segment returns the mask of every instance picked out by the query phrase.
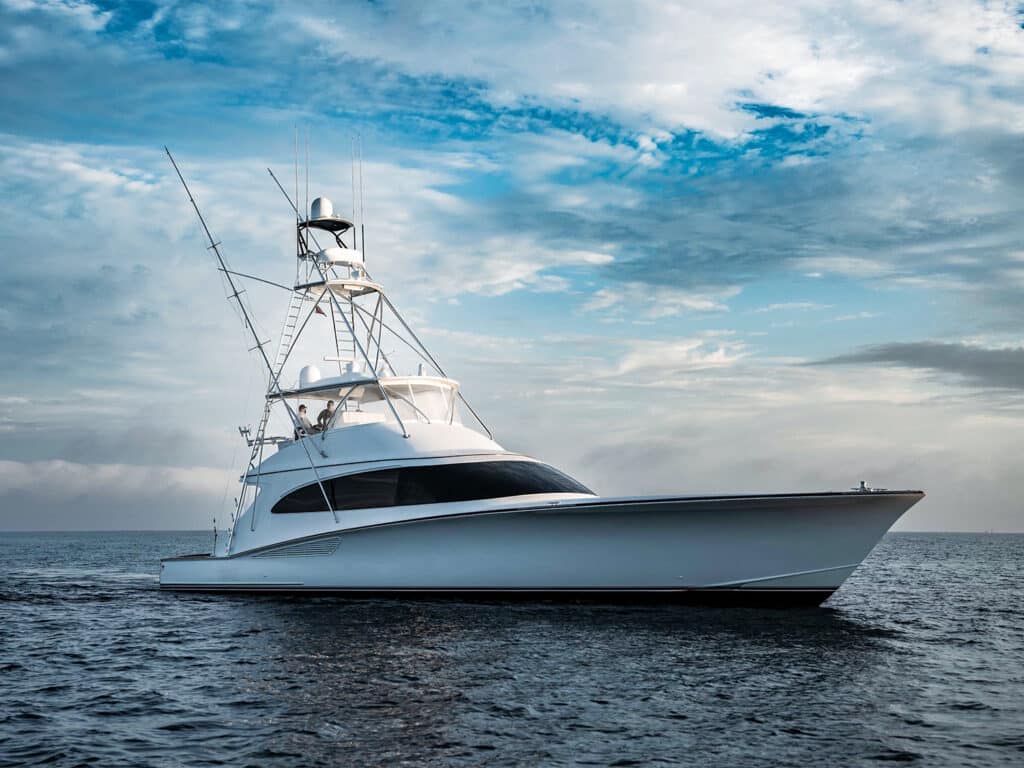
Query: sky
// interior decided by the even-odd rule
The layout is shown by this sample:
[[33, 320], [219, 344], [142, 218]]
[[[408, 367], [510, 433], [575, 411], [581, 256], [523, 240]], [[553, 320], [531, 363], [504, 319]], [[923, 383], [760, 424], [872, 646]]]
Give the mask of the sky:
[[[295, 274], [291, 215], [265, 169], [293, 178], [295, 130], [309, 138], [311, 190], [351, 211], [351, 136], [364, 141], [366, 264], [505, 447], [545, 459], [605, 495], [842, 490], [858, 484], [925, 490], [929, 495], [896, 526], [905, 530], [1024, 531], [1024, 4], [963, 2], [720, 2], [302, 3], [0, 1], [0, 529], [184, 529], [226, 525], [246, 451], [236, 426], [258, 421], [265, 382], [162, 147], [171, 147], [234, 268], [285, 283]], [[286, 309], [280, 291], [250, 283], [247, 294], [264, 329], [278, 329]]]

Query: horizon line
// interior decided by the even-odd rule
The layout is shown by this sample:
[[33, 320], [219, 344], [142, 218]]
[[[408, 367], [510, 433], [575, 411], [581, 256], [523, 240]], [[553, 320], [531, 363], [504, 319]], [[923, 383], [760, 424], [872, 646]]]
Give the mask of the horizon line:
[[[12, 529], [0, 528], [0, 533], [26, 533], [49, 534], [74, 533], [211, 533], [211, 528], [189, 529], [109, 529], [105, 528], [91, 529], [24, 529], [16, 528]], [[945, 530], [923, 529], [906, 529], [902, 530], [888, 530], [885, 535], [892, 534], [973, 534], [1024, 535], [1024, 530], [966, 529]], [[228, 528], [216, 528], [218, 532], [223, 531], [228, 532]]]

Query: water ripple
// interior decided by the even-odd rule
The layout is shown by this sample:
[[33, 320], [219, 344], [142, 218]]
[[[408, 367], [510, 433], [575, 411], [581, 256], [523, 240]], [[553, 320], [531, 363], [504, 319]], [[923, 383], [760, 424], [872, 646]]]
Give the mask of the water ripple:
[[203, 534], [116, 534], [4, 535], [0, 552], [0, 765], [44, 764], [247, 765], [746, 765], [870, 765], [885, 761], [935, 765], [1019, 765], [1024, 757], [1024, 622], [1020, 571], [1024, 536], [890, 535], [825, 609], [787, 611], [580, 605], [373, 601], [197, 596], [159, 593], [154, 579], [160, 555], [201, 549], [208, 544]]

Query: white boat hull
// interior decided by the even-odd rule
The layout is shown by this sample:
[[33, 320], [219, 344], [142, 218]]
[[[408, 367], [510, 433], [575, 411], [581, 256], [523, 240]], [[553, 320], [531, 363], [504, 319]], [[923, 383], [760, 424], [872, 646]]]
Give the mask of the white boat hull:
[[829, 597], [856, 568], [895, 521], [924, 495], [918, 491], [893, 492], [628, 499], [593, 499], [430, 516], [429, 508], [418, 518], [358, 527], [332, 525], [321, 533], [223, 557], [199, 555], [163, 560], [160, 587], [179, 590], [267, 592], [333, 592], [356, 596], [587, 597], [603, 599], [664, 599], [818, 604]]

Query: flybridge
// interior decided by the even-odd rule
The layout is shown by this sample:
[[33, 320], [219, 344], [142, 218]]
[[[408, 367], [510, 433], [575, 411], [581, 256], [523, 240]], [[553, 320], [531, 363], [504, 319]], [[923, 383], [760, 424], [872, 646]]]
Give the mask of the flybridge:
[[[391, 423], [407, 439], [412, 423], [459, 425], [459, 405], [463, 406], [490, 437], [490, 432], [462, 396], [457, 382], [450, 379], [393, 305], [383, 289], [368, 273], [353, 222], [336, 214], [330, 198], [315, 197], [304, 216], [271, 169], [267, 170], [295, 214], [295, 275], [291, 286], [229, 269], [221, 243], [214, 240], [197, 203], [171, 153], [166, 151], [187, 193], [228, 286], [228, 298], [236, 305], [265, 369], [267, 385], [264, 409], [256, 429], [239, 428], [251, 451], [234, 515], [236, 520], [259, 489], [260, 470], [269, 449], [299, 452], [320, 483], [317, 464], [329, 456], [328, 434], [342, 428], [375, 423]], [[271, 341], [261, 334], [238, 280], [252, 279], [289, 291], [289, 302], [274, 352], [270, 350]], [[318, 425], [300, 411], [301, 401], [317, 402]], [[353, 172], [353, 212], [356, 192]]]

